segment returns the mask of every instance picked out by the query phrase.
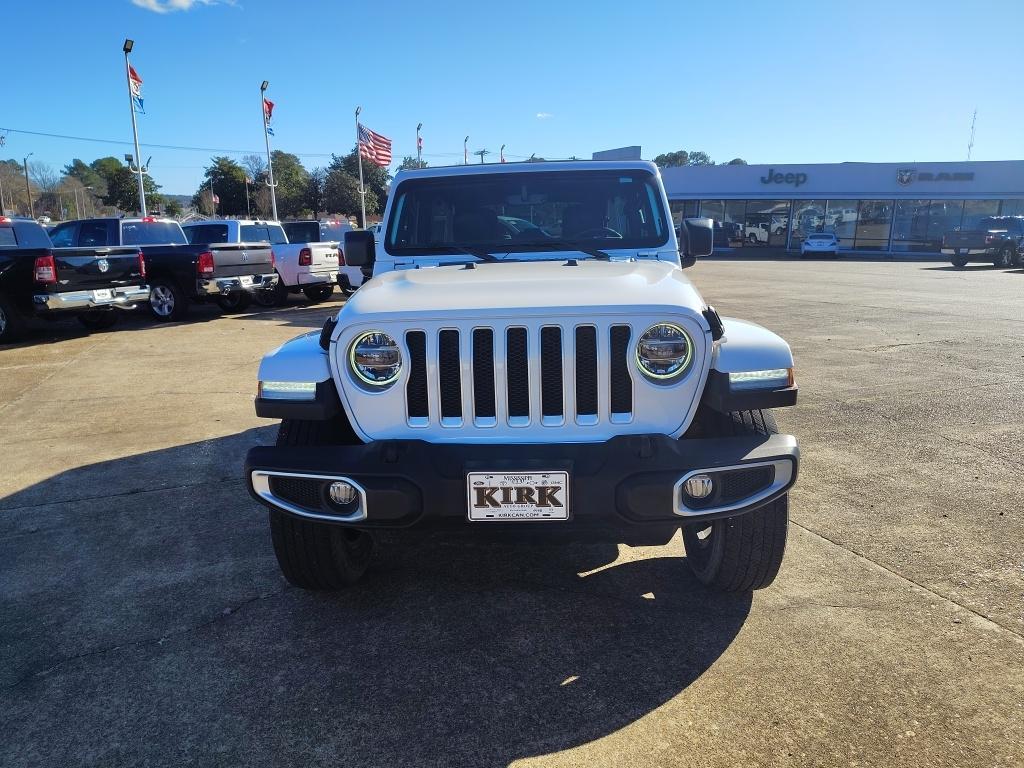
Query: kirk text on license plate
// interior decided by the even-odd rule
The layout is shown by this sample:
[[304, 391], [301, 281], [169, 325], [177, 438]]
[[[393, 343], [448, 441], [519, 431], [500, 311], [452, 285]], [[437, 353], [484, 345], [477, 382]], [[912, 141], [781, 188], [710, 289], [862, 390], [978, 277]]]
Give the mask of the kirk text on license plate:
[[468, 517], [470, 521], [569, 520], [569, 474], [564, 471], [542, 471], [538, 472], [471, 472], [467, 474], [467, 489]]

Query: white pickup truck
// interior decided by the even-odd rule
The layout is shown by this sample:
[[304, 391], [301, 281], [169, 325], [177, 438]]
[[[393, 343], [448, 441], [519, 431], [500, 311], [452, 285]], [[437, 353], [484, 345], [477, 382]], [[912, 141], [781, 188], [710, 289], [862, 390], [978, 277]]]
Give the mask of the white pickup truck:
[[298, 241], [290, 240], [281, 224], [275, 221], [222, 219], [189, 222], [182, 227], [190, 243], [207, 244], [250, 242], [269, 242], [273, 248], [276, 270], [279, 278], [272, 289], [256, 292], [256, 302], [264, 306], [276, 306], [284, 303], [289, 293], [303, 292], [307, 299], [315, 304], [332, 296], [339, 260], [338, 242]]
[[[289, 341], [263, 358], [260, 368], [256, 415], [282, 420], [276, 445], [250, 448], [244, 470], [251, 495], [268, 508], [271, 538], [283, 575], [297, 587], [325, 590], [344, 588], [364, 574], [381, 533], [390, 529], [555, 537], [595, 534], [632, 545], [664, 544], [681, 529], [688, 565], [699, 580], [716, 590], [744, 592], [771, 584], [782, 562], [787, 538], [788, 492], [796, 480], [799, 454], [795, 437], [779, 433], [771, 409], [796, 403], [792, 352], [784, 340], [759, 325], [719, 315], [700, 295], [683, 270], [712, 251], [712, 220], [686, 219], [677, 240], [659, 171], [651, 162], [576, 162], [462, 166], [399, 172], [392, 184], [379, 243], [371, 231], [352, 231], [344, 238], [347, 261], [375, 275], [321, 330]], [[506, 226], [510, 218], [531, 226]]]
[[283, 222], [283, 226], [290, 242], [331, 243], [338, 247], [337, 282], [344, 295], [351, 296], [363, 283], [363, 275], [359, 268], [346, 264], [342, 244], [346, 232], [352, 231], [352, 227], [347, 221], [335, 220], [296, 220]]

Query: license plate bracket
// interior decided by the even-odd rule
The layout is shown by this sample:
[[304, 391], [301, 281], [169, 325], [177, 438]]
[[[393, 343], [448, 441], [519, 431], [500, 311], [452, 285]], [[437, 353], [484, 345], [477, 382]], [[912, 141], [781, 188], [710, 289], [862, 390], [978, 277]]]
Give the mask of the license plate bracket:
[[568, 520], [570, 499], [569, 472], [558, 470], [544, 471], [506, 472], [502, 471], [475, 471], [467, 473], [467, 515], [470, 522], [564, 521]]
[[113, 297], [112, 289], [99, 289], [92, 292], [93, 301], [110, 301]]

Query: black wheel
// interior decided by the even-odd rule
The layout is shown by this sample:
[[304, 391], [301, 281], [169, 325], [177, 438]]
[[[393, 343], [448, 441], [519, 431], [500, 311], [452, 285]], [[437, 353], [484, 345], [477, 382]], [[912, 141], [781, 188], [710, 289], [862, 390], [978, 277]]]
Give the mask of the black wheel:
[[243, 291], [234, 291], [227, 294], [217, 296], [216, 302], [221, 309], [227, 313], [233, 313], [245, 311], [252, 303], [253, 297], [250, 293]]
[[[368, 568], [375, 549], [375, 539], [370, 532], [295, 517], [273, 509], [269, 513], [272, 542], [281, 572], [292, 586], [312, 590], [338, 590], [357, 582]], [[333, 422], [284, 420], [280, 427], [277, 439], [278, 446], [317, 446], [337, 444], [344, 440], [344, 432]]]
[[998, 268], [1003, 268], [1005, 269], [1013, 267], [1015, 262], [1015, 253], [1013, 248], [1008, 246], [1001, 250], [999, 254], [993, 262], [993, 265]]
[[328, 300], [332, 295], [334, 291], [334, 284], [327, 284], [303, 288], [302, 291], [308, 300], [312, 303], [317, 303]]
[[951, 258], [951, 263], [954, 267], [961, 268], [965, 267], [968, 262], [968, 258], [957, 256]]
[[176, 283], [165, 278], [154, 278], [150, 283], [150, 295], [149, 304], [152, 315], [158, 320], [163, 322], [181, 320], [186, 316], [189, 306], [188, 299]]
[[[725, 592], [744, 592], [769, 586], [775, 579], [784, 557], [788, 524], [788, 494], [755, 510], [736, 517], [689, 524], [683, 527], [683, 538], [688, 562], [695, 576], [708, 587]], [[777, 427], [770, 411], [743, 411], [727, 415], [708, 412], [705, 436], [716, 437], [777, 433]]]
[[114, 326], [119, 320], [119, 316], [117, 310], [93, 310], [77, 316], [78, 321], [87, 329], [91, 331], [99, 331], [108, 329]]
[[24, 318], [7, 297], [0, 293], [0, 344], [11, 343], [21, 338], [25, 334], [26, 326]]
[[264, 307], [275, 307], [283, 305], [286, 301], [289, 292], [278, 274], [278, 280], [272, 289], [259, 290], [255, 292], [254, 298], [257, 304]]
[[758, 240], [758, 239], [755, 233], [749, 233], [747, 239], [750, 244], [756, 244]]

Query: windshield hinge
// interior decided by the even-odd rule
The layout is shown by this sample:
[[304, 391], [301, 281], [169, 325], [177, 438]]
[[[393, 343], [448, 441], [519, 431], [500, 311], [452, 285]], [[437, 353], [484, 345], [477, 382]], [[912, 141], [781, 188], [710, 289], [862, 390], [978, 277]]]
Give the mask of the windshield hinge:
[[656, 252], [639, 252], [639, 250], [636, 254], [636, 259], [653, 259], [657, 260], [659, 258], [659, 254]]

